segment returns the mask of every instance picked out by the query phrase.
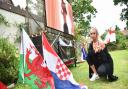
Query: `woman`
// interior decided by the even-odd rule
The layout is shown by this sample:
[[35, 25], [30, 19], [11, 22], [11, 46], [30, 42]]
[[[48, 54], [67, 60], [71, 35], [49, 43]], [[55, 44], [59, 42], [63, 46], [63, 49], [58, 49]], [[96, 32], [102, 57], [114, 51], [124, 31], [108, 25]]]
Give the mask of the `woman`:
[[92, 41], [89, 46], [88, 52], [87, 61], [89, 65], [89, 73], [90, 81], [96, 81], [94, 80], [99, 79], [99, 76], [107, 76], [108, 80], [111, 81], [115, 81], [119, 78], [113, 75], [113, 60], [108, 52], [107, 48], [106, 48], [104, 43], [98, 40], [98, 32], [96, 28], [92, 28], [90, 32], [90, 36], [92, 39]]

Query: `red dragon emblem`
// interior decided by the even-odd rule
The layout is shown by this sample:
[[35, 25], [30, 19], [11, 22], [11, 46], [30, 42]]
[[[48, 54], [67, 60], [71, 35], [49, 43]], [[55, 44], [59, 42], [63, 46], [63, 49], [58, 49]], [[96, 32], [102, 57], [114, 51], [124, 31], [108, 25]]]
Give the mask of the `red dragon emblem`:
[[[47, 88], [46, 82], [47, 84], [47, 81], [50, 85], [52, 89], [56, 89], [54, 87], [54, 81], [52, 76], [50, 72], [47, 67], [44, 67], [40, 65], [43, 64], [45, 62], [41, 55], [40, 54], [36, 49], [36, 48], [31, 46], [30, 45], [31, 49], [27, 49], [26, 52], [26, 57], [25, 55], [26, 59], [26, 62], [27, 66], [30, 71], [29, 73], [23, 75], [26, 77], [30, 80], [31, 80], [30, 76], [33, 74], [39, 78], [40, 80], [40, 82], [36, 79], [37, 80], [34, 80], [35, 85], [37, 85], [39, 89], [40, 88]], [[29, 61], [29, 57], [31, 53], [31, 50], [33, 50], [33, 48], [37, 56], [34, 58], [32, 62]], [[41, 85], [40, 83], [41, 82]]]

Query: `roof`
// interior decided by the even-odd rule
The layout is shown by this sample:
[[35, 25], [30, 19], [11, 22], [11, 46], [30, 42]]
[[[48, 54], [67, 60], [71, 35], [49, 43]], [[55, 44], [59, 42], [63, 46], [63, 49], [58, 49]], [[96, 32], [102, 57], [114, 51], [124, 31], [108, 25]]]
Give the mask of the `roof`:
[[0, 2], [5, 3], [12, 5], [14, 5], [12, 1], [13, 0], [0, 0]]

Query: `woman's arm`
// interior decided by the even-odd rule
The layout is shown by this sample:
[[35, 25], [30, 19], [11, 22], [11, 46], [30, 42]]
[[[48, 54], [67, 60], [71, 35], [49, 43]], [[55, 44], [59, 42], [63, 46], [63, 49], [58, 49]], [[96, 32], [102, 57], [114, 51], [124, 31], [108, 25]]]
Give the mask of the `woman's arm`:
[[103, 51], [104, 55], [105, 53], [105, 58], [107, 61], [112, 60], [112, 58], [108, 51], [107, 47], [105, 47]]
[[94, 64], [93, 61], [94, 52], [92, 46], [92, 44], [90, 44], [88, 49], [87, 60], [87, 61], [89, 65], [93, 65]]
[[92, 55], [96, 53], [94, 52], [93, 48], [92, 43], [90, 43], [89, 46], [88, 51], [88, 55]]

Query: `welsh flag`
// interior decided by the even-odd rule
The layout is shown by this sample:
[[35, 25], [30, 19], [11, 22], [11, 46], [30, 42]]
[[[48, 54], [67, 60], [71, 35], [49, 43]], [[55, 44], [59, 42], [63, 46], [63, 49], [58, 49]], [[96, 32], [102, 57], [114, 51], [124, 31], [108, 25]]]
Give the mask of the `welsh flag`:
[[19, 81], [23, 83], [29, 84], [32, 88], [33, 89], [55, 89], [54, 86], [54, 81], [52, 76], [46, 65], [44, 60], [40, 54], [37, 50], [36, 48], [27, 34], [23, 29], [21, 39], [20, 59], [20, 63], [19, 76]]
[[0, 89], [8, 89], [7, 86], [0, 81]]

